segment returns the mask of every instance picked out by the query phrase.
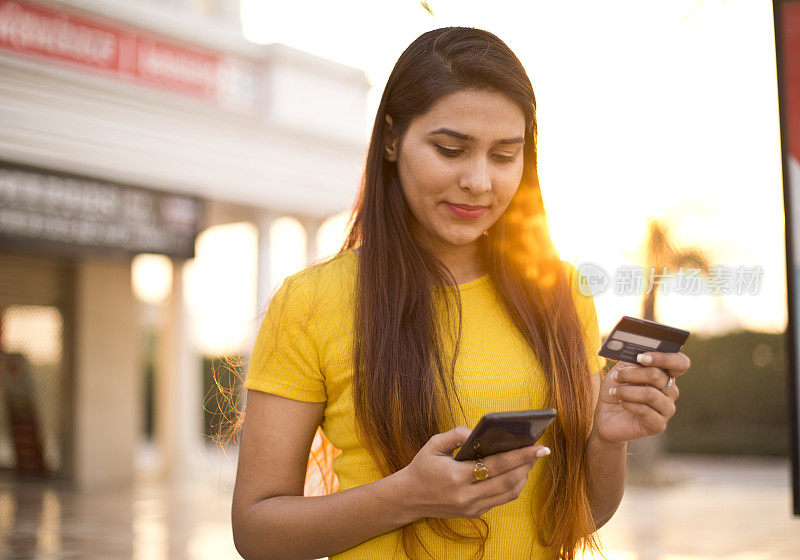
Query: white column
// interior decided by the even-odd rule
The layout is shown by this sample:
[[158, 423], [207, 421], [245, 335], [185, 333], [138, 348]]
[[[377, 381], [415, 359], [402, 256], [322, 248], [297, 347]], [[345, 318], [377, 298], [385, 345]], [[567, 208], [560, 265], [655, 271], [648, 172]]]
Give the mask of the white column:
[[306, 231], [307, 239], [307, 254], [308, 264], [316, 264], [320, 256], [318, 248], [317, 237], [318, 232], [322, 224], [322, 220], [317, 217], [305, 217], [300, 219]]
[[265, 312], [269, 298], [272, 294], [272, 273], [270, 261], [271, 251], [270, 245], [271, 241], [270, 233], [270, 229], [275, 220], [279, 217], [276, 213], [268, 211], [260, 211], [256, 218], [255, 224], [258, 230], [257, 298], [256, 303], [257, 303], [256, 312], [258, 316]]
[[134, 452], [139, 441], [142, 421], [142, 397], [140, 339], [134, 299], [131, 287], [131, 266], [129, 261], [85, 260], [77, 264], [75, 294], [75, 339], [74, 408], [75, 412], [73, 470], [76, 483], [83, 489], [95, 489], [130, 484], [133, 479]]
[[187, 475], [199, 468], [201, 458], [205, 453], [202, 410], [203, 386], [202, 360], [192, 343], [189, 311], [184, 293], [184, 262], [174, 261], [172, 291], [167, 306], [164, 325], [159, 337], [155, 365], [155, 436], [161, 459], [162, 475], [179, 477]]

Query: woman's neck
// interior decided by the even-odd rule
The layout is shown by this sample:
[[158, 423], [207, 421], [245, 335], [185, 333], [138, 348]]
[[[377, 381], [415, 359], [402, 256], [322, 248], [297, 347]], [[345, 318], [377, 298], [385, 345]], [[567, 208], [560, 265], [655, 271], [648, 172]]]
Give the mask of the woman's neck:
[[[444, 265], [454, 277], [456, 284], [462, 284], [479, 278], [486, 273], [481, 264], [477, 247], [465, 247], [457, 247], [455, 251], [438, 251], [434, 254]], [[360, 255], [360, 247], [353, 249], [356, 255]]]
[[481, 265], [477, 253], [470, 256], [472, 258], [466, 259], [461, 256], [449, 254], [437, 254], [437, 256], [454, 277], [456, 284], [462, 284], [476, 279], [484, 275], [485, 271]]

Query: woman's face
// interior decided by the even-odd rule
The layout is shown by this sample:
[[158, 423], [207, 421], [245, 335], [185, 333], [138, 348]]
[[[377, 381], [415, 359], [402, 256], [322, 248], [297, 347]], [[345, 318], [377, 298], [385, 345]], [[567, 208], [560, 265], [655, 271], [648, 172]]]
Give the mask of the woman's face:
[[521, 108], [503, 94], [481, 90], [462, 90], [444, 97], [434, 104], [429, 111], [412, 120], [398, 147], [394, 136], [388, 132], [385, 158], [396, 162], [403, 193], [416, 221], [412, 226], [416, 238], [435, 253], [448, 252], [477, 242], [480, 237], [506, 210], [519, 185], [523, 170], [523, 149], [526, 119]]

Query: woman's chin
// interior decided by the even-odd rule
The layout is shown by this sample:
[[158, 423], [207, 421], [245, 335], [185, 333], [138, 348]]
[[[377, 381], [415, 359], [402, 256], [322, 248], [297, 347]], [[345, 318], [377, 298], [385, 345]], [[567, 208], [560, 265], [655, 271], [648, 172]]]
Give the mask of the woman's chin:
[[444, 247], [449, 247], [451, 250], [456, 248], [469, 246], [474, 244], [480, 240], [484, 230], [480, 228], [474, 228], [474, 231], [463, 231], [467, 228], [459, 228], [455, 231], [449, 230], [439, 231], [427, 236], [428, 242], [423, 244]]
[[453, 246], [463, 247], [471, 245], [475, 243], [481, 238], [482, 232], [471, 235], [466, 235], [452, 236], [447, 239], [448, 243]]

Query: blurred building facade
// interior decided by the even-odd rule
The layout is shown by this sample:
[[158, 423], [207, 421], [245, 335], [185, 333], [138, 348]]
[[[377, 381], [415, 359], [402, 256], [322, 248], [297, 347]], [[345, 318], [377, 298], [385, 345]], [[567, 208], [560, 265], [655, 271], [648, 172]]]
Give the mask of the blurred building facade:
[[129, 482], [134, 474], [134, 455], [143, 435], [141, 314], [131, 284], [131, 258], [142, 252], [169, 256], [172, 277], [157, 347], [155, 366], [155, 441], [165, 473], [186, 474], [203, 446], [201, 358], [192, 338], [185, 286], [185, 269], [194, 255], [195, 235], [211, 226], [248, 221], [258, 229], [258, 296], [254, 317], [264, 308], [274, 282], [270, 272], [271, 226], [282, 217], [292, 216], [307, 230], [309, 262], [316, 259], [315, 237], [325, 218], [351, 207], [363, 166], [366, 95], [369, 86], [364, 73], [281, 45], [254, 45], [240, 35], [238, 0], [171, 0], [126, 2], [122, 0], [0, 0], [0, 379], [0, 468], [16, 468], [22, 457], [28, 466], [91, 488]]

